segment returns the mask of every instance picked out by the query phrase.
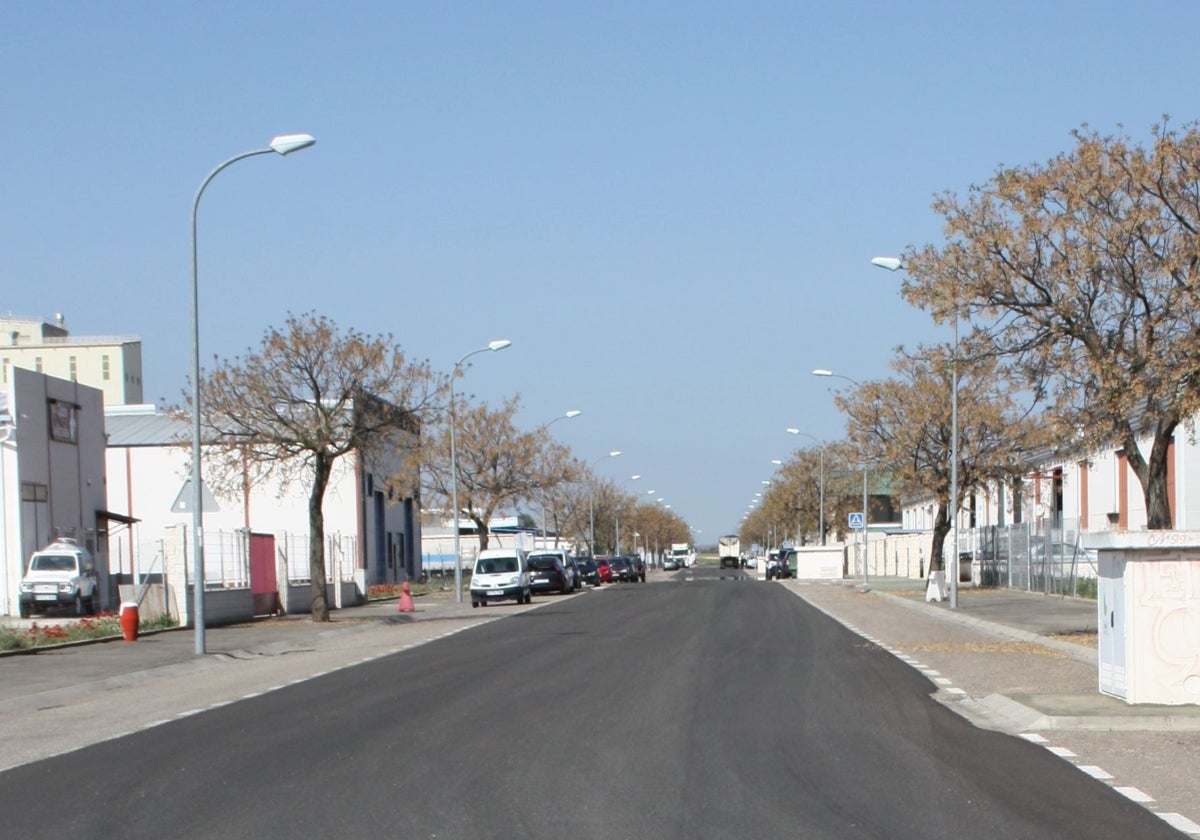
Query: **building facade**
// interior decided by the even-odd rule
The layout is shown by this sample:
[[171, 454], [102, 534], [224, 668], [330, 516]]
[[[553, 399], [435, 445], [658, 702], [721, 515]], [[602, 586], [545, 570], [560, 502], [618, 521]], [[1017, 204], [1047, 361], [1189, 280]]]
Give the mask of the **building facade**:
[[60, 537], [72, 538], [92, 552], [101, 587], [101, 605], [110, 607], [113, 596], [108, 575], [106, 549], [109, 520], [106, 508], [104, 413], [103, 394], [98, 388], [18, 368], [10, 369], [6, 385], [0, 389], [0, 613], [18, 615], [17, 589], [31, 553]]
[[135, 336], [71, 336], [62, 315], [57, 313], [53, 320], [22, 318], [9, 315], [0, 318], [0, 390], [7, 385], [13, 368], [22, 368], [54, 377], [91, 386], [103, 391], [105, 405], [137, 404], [143, 402], [141, 341]]

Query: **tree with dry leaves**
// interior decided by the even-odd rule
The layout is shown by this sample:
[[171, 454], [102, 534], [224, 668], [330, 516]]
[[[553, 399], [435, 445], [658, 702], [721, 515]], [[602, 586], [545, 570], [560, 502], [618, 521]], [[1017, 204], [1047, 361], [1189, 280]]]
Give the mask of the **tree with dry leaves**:
[[[461, 514], [465, 514], [476, 526], [480, 550], [487, 548], [489, 541], [489, 522], [502, 512], [515, 511], [520, 503], [534, 498], [539, 486], [538, 462], [545, 443], [545, 433], [521, 431], [513, 420], [520, 405], [520, 396], [512, 396], [494, 409], [485, 404], [457, 400], [454, 411], [458, 506]], [[454, 489], [450, 441], [449, 417], [447, 413], [435, 429], [427, 430], [423, 444], [422, 475], [426, 501], [451, 511]]]
[[921, 347], [916, 356], [899, 356], [892, 364], [896, 378], [864, 383], [835, 396], [835, 402], [847, 416], [847, 444], [864, 456], [874, 472], [886, 474], [891, 484], [906, 495], [934, 498], [936, 508], [929, 567], [932, 572], [945, 569], [942, 548], [955, 514], [950, 510], [953, 425], [951, 395], [955, 364], [958, 378], [958, 425], [957, 470], [960, 507], [967, 493], [995, 482], [1007, 485], [1024, 473], [1031, 453], [1042, 451], [1051, 443], [1044, 427], [1032, 417], [1012, 378], [1006, 375], [996, 359], [954, 360], [952, 346]]
[[215, 360], [213, 369], [200, 377], [201, 425], [208, 445], [208, 482], [216, 487], [241, 487], [248, 480], [278, 479], [282, 486], [294, 481], [308, 482], [309, 558], [313, 621], [329, 621], [326, 587], [323, 499], [336, 463], [354, 452], [368, 465], [389, 460], [400, 450], [415, 445], [423, 413], [431, 409], [445, 384], [424, 361], [411, 362], [389, 336], [369, 336], [353, 330], [343, 332], [328, 318], [311, 313], [300, 316], [289, 315], [282, 328], [268, 328], [258, 350], [248, 350], [242, 359]]
[[[1101, 135], [1084, 128], [1074, 133], [1075, 147], [1044, 164], [999, 169], [987, 184], [973, 188], [965, 199], [943, 194], [932, 206], [945, 220], [946, 244], [909, 249], [904, 258], [908, 272], [904, 295], [942, 321], [958, 315], [975, 327], [964, 343], [968, 356], [1005, 356], [1031, 392], [1046, 401], [1060, 439], [1077, 442], [1079, 454], [1115, 444], [1121, 447], [1143, 490], [1150, 529], [1169, 529], [1174, 525], [1167, 490], [1168, 448], [1180, 424], [1190, 422], [1200, 402], [1200, 125], [1173, 129], [1165, 121], [1152, 130], [1152, 141], [1145, 148], [1124, 135]], [[1148, 454], [1138, 446], [1144, 436], [1151, 440]]]

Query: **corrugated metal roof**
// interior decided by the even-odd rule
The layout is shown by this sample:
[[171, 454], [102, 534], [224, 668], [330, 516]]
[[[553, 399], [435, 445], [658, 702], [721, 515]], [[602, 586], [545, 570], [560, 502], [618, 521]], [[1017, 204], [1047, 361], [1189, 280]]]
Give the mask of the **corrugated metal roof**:
[[108, 437], [107, 446], [114, 447], [162, 446], [186, 444], [191, 438], [191, 428], [188, 422], [158, 411], [152, 405], [144, 411], [130, 411], [128, 406], [123, 406], [121, 411], [105, 411], [105, 430]]

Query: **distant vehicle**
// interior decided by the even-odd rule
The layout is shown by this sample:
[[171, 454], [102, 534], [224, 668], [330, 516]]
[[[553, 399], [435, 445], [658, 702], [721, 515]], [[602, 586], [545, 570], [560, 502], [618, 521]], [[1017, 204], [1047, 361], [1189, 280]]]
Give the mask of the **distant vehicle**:
[[728, 535], [719, 537], [718, 542], [718, 551], [721, 568], [731, 567], [737, 569], [740, 565], [740, 543], [738, 535]]
[[531, 591], [535, 593], [556, 592], [563, 594], [568, 594], [573, 591], [572, 581], [559, 556], [548, 553], [542, 553], [529, 556], [529, 579]]
[[694, 562], [694, 551], [688, 543], [673, 543], [670, 550], [668, 557], [675, 559], [680, 566], [685, 567], [691, 566]]
[[594, 558], [587, 557], [585, 558], [578, 558], [576, 561], [580, 571], [582, 581], [593, 586], [599, 586], [601, 583], [600, 571]]
[[577, 590], [581, 585], [581, 573], [575, 558], [566, 549], [539, 549], [530, 553], [529, 558], [531, 562], [536, 558], [546, 556], [552, 556], [558, 559], [568, 574], [572, 591]]
[[792, 577], [791, 559], [796, 553], [794, 548], [781, 548], [780, 550], [771, 552], [771, 557], [766, 568], [766, 576], [768, 580], [790, 578]]
[[521, 548], [499, 548], [481, 550], [475, 564], [470, 585], [471, 607], [486, 606], [490, 601], [514, 600], [519, 604], [527, 604], [532, 602], [527, 555]]
[[595, 557], [595, 563], [597, 564], [599, 576], [602, 583], [612, 582], [616, 580], [612, 566], [609, 558], [604, 556]]
[[622, 582], [629, 582], [632, 578], [632, 569], [628, 558], [621, 556], [609, 557], [609, 562], [614, 580]]
[[641, 582], [645, 582], [646, 578], [646, 569], [644, 561], [640, 555], [633, 555], [626, 558], [629, 562], [631, 567], [631, 580]]
[[668, 555], [663, 559], [663, 571], [675, 571], [681, 568], [680, 560], [672, 556]]
[[75, 616], [83, 616], [85, 612], [96, 613], [99, 607], [100, 595], [92, 555], [72, 539], [60, 539], [31, 554], [28, 570], [19, 584], [19, 615], [24, 618], [48, 608], [68, 607]]

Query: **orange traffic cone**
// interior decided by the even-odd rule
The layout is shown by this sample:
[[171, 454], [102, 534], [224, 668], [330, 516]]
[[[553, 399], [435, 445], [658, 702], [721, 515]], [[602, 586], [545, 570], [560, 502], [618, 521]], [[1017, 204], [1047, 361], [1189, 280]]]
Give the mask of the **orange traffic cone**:
[[401, 594], [398, 607], [398, 612], [402, 613], [407, 612], [415, 612], [415, 606], [411, 594], [409, 582], [403, 581], [401, 589]]

